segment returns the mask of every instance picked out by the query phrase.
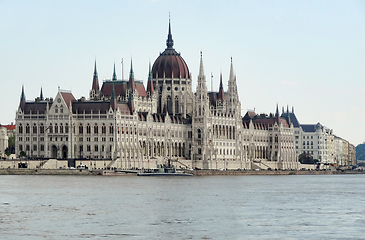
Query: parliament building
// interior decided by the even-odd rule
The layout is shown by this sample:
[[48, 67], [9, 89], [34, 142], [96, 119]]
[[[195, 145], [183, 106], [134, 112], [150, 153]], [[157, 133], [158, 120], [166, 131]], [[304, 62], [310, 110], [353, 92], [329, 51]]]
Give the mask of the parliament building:
[[[165, 48], [149, 68], [147, 85], [134, 78], [133, 66], [131, 62], [128, 80], [118, 79], [114, 70], [112, 79], [103, 81], [100, 88], [96, 63], [88, 100], [83, 97], [76, 99], [70, 91], [59, 90], [55, 98], [44, 98], [42, 90], [39, 97], [32, 101], [27, 101], [23, 85], [19, 107], [16, 114], [16, 155], [22, 154], [32, 158], [55, 159], [67, 159], [70, 166], [81, 163], [87, 165], [91, 169], [116, 168], [131, 169], [154, 168], [168, 159], [175, 161], [175, 165], [182, 168], [213, 169], [255, 169], [259, 168], [284, 169], [297, 169], [299, 165], [294, 142], [294, 128], [289, 111], [279, 114], [278, 108], [273, 114], [257, 114], [253, 111], [248, 111], [242, 117], [241, 106], [233, 63], [231, 58], [227, 90], [223, 87], [227, 82], [220, 76], [219, 92], [208, 92], [202, 54], [200, 56], [200, 66], [197, 79], [192, 78], [187, 64], [180, 54], [174, 48], [170, 22]], [[197, 81], [195, 92], [192, 87], [192, 81]]]

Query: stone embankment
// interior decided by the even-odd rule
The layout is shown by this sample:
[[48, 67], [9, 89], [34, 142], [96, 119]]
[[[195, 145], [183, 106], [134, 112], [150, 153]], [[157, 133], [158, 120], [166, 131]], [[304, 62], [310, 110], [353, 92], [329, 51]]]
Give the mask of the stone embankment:
[[190, 171], [186, 171], [186, 172], [191, 173], [195, 176], [203, 176], [224, 175], [324, 175], [345, 174], [364, 174], [365, 172], [363, 171], [348, 170], [344, 171], [338, 170], [333, 171], [325, 170], [320, 171], [310, 170], [298, 170], [294, 171], [286, 170], [262, 170], [258, 171], [252, 170], [225, 170], [221, 171], [217, 170], [194, 170]]
[[[311, 171], [299, 170], [294, 171], [286, 170], [262, 170], [258, 171], [252, 170], [222, 170], [224, 171], [216, 170], [184, 170], [188, 173], [192, 173], [194, 176], [219, 176], [229, 175], [233, 176], [244, 175], [323, 175], [346, 174], [365, 174], [365, 171], [346, 170], [344, 171], [340, 170], [330, 171], [326, 170], [318, 171], [309, 170]], [[61, 169], [0, 169], [0, 175], [103, 175], [124, 176], [128, 176], [135, 175], [135, 173], [117, 173], [113, 171], [97, 170]]]
[[71, 170], [67, 169], [0, 169], [0, 175], [96, 175], [97, 173], [87, 170], [79, 170], [75, 169]]

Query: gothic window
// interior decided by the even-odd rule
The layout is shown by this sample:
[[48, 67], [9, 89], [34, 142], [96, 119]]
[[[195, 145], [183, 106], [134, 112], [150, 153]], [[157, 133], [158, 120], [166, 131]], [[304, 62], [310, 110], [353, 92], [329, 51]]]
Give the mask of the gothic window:
[[106, 127], [104, 123], [103, 122], [102, 130], [102, 134], [106, 134]]
[[79, 134], [83, 134], [83, 128], [82, 124], [80, 124], [79, 129]]
[[91, 150], [91, 149], [90, 145], [87, 145], [87, 151], [90, 152]]
[[109, 133], [112, 134], [113, 134], [114, 130], [113, 131], [113, 126], [114, 125], [110, 124], [109, 129]]
[[30, 133], [30, 128], [29, 124], [26, 124], [26, 133], [30, 134], [28, 133]]
[[98, 134], [98, 128], [97, 124], [95, 124], [94, 129], [94, 134]]
[[69, 127], [67, 123], [66, 122], [65, 129], [65, 133], [69, 133]]
[[44, 145], [42, 145], [44, 144], [40, 145], [40, 151], [44, 151]]
[[94, 151], [97, 152], [98, 152], [98, 145], [95, 145], [94, 147]]
[[33, 145], [33, 151], [37, 151], [37, 145]]
[[36, 134], [37, 132], [37, 128], [36, 124], [34, 124], [33, 129], [33, 134]]
[[18, 131], [21, 135], [23, 132], [23, 128], [22, 124], [19, 124]]
[[64, 132], [64, 128], [61, 122], [60, 127], [60, 133], [63, 133]]
[[19, 150], [22, 151], [23, 151], [23, 147], [21, 143], [19, 146]]
[[55, 106], [55, 113], [58, 113], [58, 106]]
[[57, 122], [55, 125], [54, 132], [57, 133], [58, 133], [58, 129]]
[[49, 128], [49, 133], [53, 133], [53, 129], [52, 122], [48, 128]]
[[278, 136], [276, 134], [275, 138], [275, 142], [278, 142]]
[[199, 128], [197, 131], [198, 135], [198, 138], [201, 138], [201, 130]]
[[79, 148], [80, 153], [83, 152], [83, 145], [80, 145]]
[[87, 132], [87, 134], [90, 134], [91, 132], [91, 128], [89, 124], [88, 124], [86, 128]]
[[177, 95], [175, 98], [175, 113], [179, 113], [179, 103]]
[[40, 133], [43, 134], [44, 132], [44, 128], [43, 124], [41, 124], [40, 129]]

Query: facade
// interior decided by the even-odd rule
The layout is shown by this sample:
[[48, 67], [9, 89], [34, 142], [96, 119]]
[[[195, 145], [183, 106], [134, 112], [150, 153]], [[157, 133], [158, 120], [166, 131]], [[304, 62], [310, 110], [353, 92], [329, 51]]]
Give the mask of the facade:
[[294, 108], [291, 113], [287, 108], [287, 112], [285, 113], [283, 108], [282, 116], [288, 115], [294, 127], [295, 143], [295, 149], [297, 157], [304, 152], [310, 154], [314, 160], [318, 160], [321, 164], [330, 164], [340, 166], [347, 166], [356, 164], [356, 150], [355, 146], [350, 143], [346, 140], [339, 137], [333, 134], [333, 130], [326, 127], [319, 123], [315, 124], [300, 124], [296, 117], [294, 113]]
[[0, 158], [5, 157], [5, 151], [8, 147], [8, 141], [7, 128], [0, 126]]
[[175, 49], [169, 24], [166, 48], [149, 68], [147, 86], [144, 86], [142, 81], [135, 79], [131, 61], [129, 80], [121, 80], [116, 77], [115, 68], [111, 79], [104, 80], [100, 88], [96, 64], [95, 64], [89, 99], [82, 98], [76, 99], [71, 92], [60, 90], [54, 98], [43, 98], [43, 91], [34, 101], [26, 101], [24, 87], [22, 89], [20, 103], [16, 115], [16, 155], [22, 153], [31, 158], [68, 159], [69, 165], [86, 164], [90, 168], [122, 168], [127, 169], [140, 168], [152, 168], [170, 158], [180, 167], [204, 169], [299, 169], [294, 141], [296, 128], [289, 113], [280, 115], [277, 109], [275, 114], [257, 114], [253, 111], [249, 111], [242, 117], [239, 97], [232, 59], [228, 81], [228, 89], [224, 91], [222, 74], [221, 74], [219, 92], [208, 92], [202, 54], [200, 58], [200, 65], [195, 93], [192, 88], [193, 81], [187, 63]]

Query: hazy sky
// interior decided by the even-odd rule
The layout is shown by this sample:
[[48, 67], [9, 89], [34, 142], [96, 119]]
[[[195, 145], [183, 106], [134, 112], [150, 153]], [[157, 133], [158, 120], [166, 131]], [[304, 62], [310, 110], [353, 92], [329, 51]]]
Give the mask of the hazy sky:
[[33, 100], [39, 95], [41, 86], [45, 97], [55, 97], [59, 87], [71, 91], [75, 97], [88, 96], [91, 88], [95, 58], [100, 82], [112, 77], [114, 61], [116, 63], [118, 79], [122, 77], [120, 60], [124, 59], [124, 78], [128, 74], [132, 57], [135, 78], [146, 82], [149, 62], [153, 62], [165, 48], [170, 11], [174, 46], [186, 61], [194, 81], [193, 86], [195, 91], [201, 50], [203, 53], [204, 68], [210, 90], [210, 75], [213, 74], [213, 89], [218, 91], [220, 71], [222, 72], [226, 91], [231, 57], [234, 64], [243, 116], [248, 109], [255, 109], [257, 113], [274, 113], [276, 105], [293, 107], [300, 124], [314, 124], [318, 122], [334, 130], [335, 134], [356, 145], [365, 141], [365, 105], [365, 1], [359, 0], [297, 1], [293, 0], [281, 1], [196, 1], [140, 0], [126, 1], [66, 0], [58, 1], [0, 0], [0, 75], [1, 85], [0, 104], [0, 123], [7, 124], [14, 121], [20, 98], [21, 88], [23, 83], [27, 100]]

